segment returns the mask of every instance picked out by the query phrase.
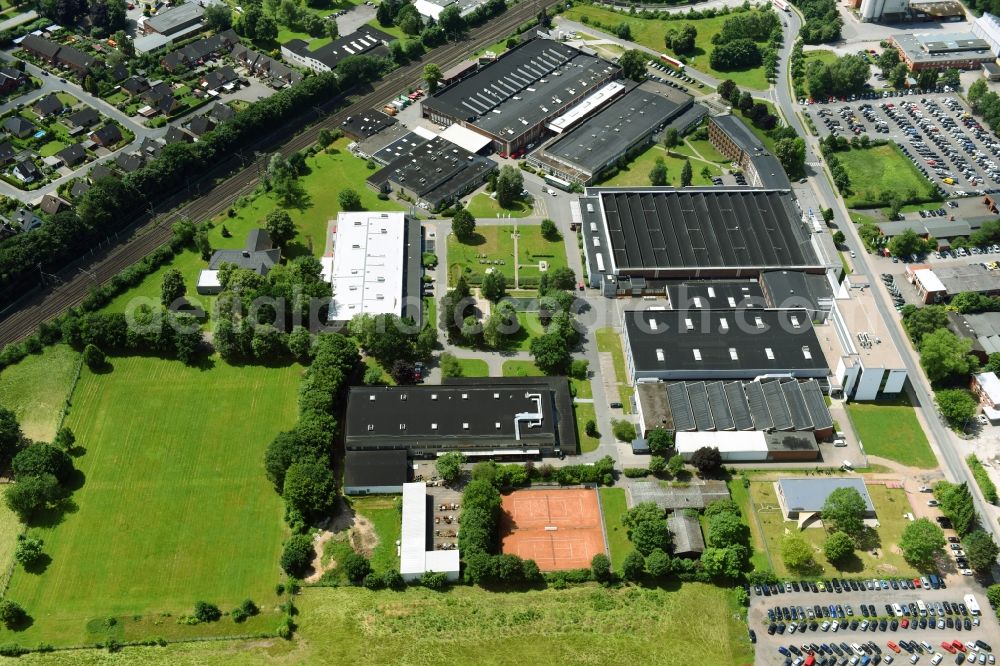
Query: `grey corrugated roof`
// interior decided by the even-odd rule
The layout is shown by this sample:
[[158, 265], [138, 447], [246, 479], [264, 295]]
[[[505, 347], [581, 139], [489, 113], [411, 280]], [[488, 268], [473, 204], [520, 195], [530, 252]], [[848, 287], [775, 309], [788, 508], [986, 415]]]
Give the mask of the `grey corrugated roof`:
[[675, 510], [667, 520], [668, 528], [672, 536], [673, 548], [674, 552], [687, 554], [704, 552], [705, 544], [698, 519]]
[[789, 407], [794, 425], [796, 430], [809, 430], [813, 428], [813, 423], [803, 397], [801, 393], [799, 383], [795, 381], [782, 382], [781, 387], [786, 403]]
[[764, 396], [776, 430], [788, 430], [794, 428], [790, 411], [782, 394], [780, 383], [772, 381], [773, 382], [764, 382], [761, 384]]
[[722, 382], [713, 382], [706, 385], [706, 390], [717, 430], [734, 430], [735, 426], [733, 416], [730, 410], [729, 404], [724, 387]]
[[826, 405], [819, 383], [816, 380], [812, 379], [800, 384], [801, 391], [815, 429], [819, 430], [832, 427], [833, 423], [829, 410]]
[[695, 418], [691, 406], [688, 394], [684, 383], [677, 383], [675, 384], [668, 384], [666, 390], [671, 412], [673, 416], [674, 427], [676, 431], [693, 431], [696, 429]]
[[703, 382], [692, 382], [687, 385], [687, 390], [697, 426], [699, 430], [711, 430], [715, 429], [715, 423], [709, 403], [709, 399]]
[[753, 382], [745, 384], [743, 388], [746, 393], [750, 411], [753, 418], [755, 429], [760, 430], [765, 430], [773, 427], [773, 421], [760, 383]]
[[742, 431], [754, 430], [754, 421], [749, 407], [747, 403], [747, 396], [743, 389], [743, 384], [740, 382], [730, 382], [725, 385], [725, 389], [729, 405], [734, 422], [735, 428]]

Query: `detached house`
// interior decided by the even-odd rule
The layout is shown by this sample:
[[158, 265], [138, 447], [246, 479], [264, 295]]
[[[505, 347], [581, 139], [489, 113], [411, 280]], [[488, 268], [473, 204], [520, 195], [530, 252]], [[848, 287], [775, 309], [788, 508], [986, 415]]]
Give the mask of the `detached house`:
[[47, 118], [62, 113], [65, 107], [62, 102], [55, 93], [51, 93], [36, 101], [32, 108], [36, 115], [42, 118]]
[[19, 115], [13, 115], [5, 119], [3, 125], [4, 130], [8, 132], [12, 136], [23, 139], [28, 137], [36, 132], [36, 128], [31, 122]]
[[105, 148], [110, 148], [122, 141], [123, 137], [118, 127], [112, 123], [108, 123], [90, 134], [90, 139], [96, 144]]

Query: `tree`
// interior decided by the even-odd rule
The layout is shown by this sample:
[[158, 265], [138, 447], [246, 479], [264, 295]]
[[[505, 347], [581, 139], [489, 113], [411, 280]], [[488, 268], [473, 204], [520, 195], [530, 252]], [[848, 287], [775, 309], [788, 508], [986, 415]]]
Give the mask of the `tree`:
[[667, 463], [667, 471], [674, 477], [678, 476], [683, 469], [685, 461], [682, 454], [677, 454], [671, 457], [670, 457]]
[[570, 364], [571, 355], [564, 338], [558, 333], [546, 333], [531, 340], [530, 351], [537, 365], [545, 374], [556, 375], [564, 373]]
[[663, 186], [667, 185], [667, 169], [663, 158], [657, 157], [653, 167], [649, 173], [649, 181], [652, 186]]
[[495, 189], [497, 201], [502, 208], [508, 209], [513, 208], [516, 202], [520, 199], [523, 188], [523, 177], [520, 171], [510, 166], [503, 166], [498, 176]]
[[940, 502], [942, 513], [949, 519], [960, 536], [967, 534], [976, 528], [978, 517], [971, 494], [966, 483], [954, 484], [944, 481], [936, 483], [933, 489], [934, 497]]
[[804, 174], [805, 160], [805, 143], [803, 139], [797, 137], [780, 139], [775, 145], [775, 154], [790, 177], [795, 178], [799, 178]]
[[904, 327], [912, 340], [916, 343], [918, 347], [925, 335], [939, 329], [946, 329], [949, 321], [947, 312], [943, 306], [937, 305], [930, 305], [918, 308], [914, 306], [904, 306], [902, 311]]
[[983, 369], [986, 372], [992, 372], [996, 373], [1000, 372], [1000, 352], [989, 354], [987, 362]]
[[920, 518], [906, 525], [899, 542], [899, 546], [906, 560], [913, 565], [923, 569], [933, 566], [934, 557], [942, 554], [946, 543], [942, 529], [927, 518]]
[[427, 63], [423, 69], [423, 78], [427, 84], [429, 93], [435, 93], [440, 82], [443, 77], [442, 71], [438, 65], [433, 63]]
[[986, 595], [991, 607], [997, 608], [996, 607], [1000, 606], [1000, 584], [992, 584], [987, 589]]
[[107, 367], [107, 360], [105, 354], [95, 344], [87, 344], [84, 349], [82, 358], [84, 362], [91, 371], [101, 371]]
[[646, 77], [646, 63], [648, 59], [647, 55], [643, 52], [636, 49], [626, 51], [621, 56], [618, 63], [622, 69], [625, 77], [635, 81], [643, 81]]
[[335, 19], [332, 16], [327, 18], [326, 23], [326, 36], [331, 40], [336, 41], [340, 36], [339, 31], [339, 27]]
[[954, 90], [958, 90], [961, 86], [960, 74], [958, 70], [954, 68], [945, 69], [941, 74], [941, 85], [952, 87]]
[[832, 563], [837, 563], [842, 561], [854, 553], [854, 543], [850, 536], [844, 532], [840, 531], [835, 531], [828, 536], [824, 543], [824, 552], [828, 561]]
[[161, 285], [161, 304], [166, 307], [169, 307], [185, 296], [186, 288], [182, 273], [177, 269], [169, 269], [164, 274]]
[[[892, 238], [887, 247], [894, 256], [906, 258], [914, 254], [921, 254], [925, 249], [926, 245], [924, 239], [919, 236], [913, 229], [908, 228], [902, 233]], [[902, 202], [898, 196], [890, 198], [890, 202], [896, 209], [894, 213], [890, 208], [890, 219], [895, 219], [898, 215]]]
[[210, 4], [206, 6], [203, 14], [203, 18], [206, 26], [212, 31], [219, 32], [229, 29], [232, 25], [232, 13], [228, 5], [224, 3]]
[[73, 464], [69, 456], [64, 450], [43, 442], [38, 442], [24, 448], [13, 457], [12, 468], [16, 479], [21, 479], [49, 474], [53, 475], [60, 483], [65, 484], [73, 474], [74, 469]]
[[61, 496], [61, 489], [58, 481], [51, 473], [40, 476], [34, 476], [25, 478], [12, 485], [8, 486], [4, 493], [5, 502], [12, 511], [17, 514], [21, 522], [27, 523], [35, 513], [46, 508]]
[[718, 71], [735, 71], [749, 69], [759, 66], [762, 62], [762, 57], [760, 49], [752, 39], [735, 39], [724, 44], [718, 45], [712, 50], [709, 60], [710, 67]]
[[811, 548], [807, 542], [801, 537], [795, 534], [790, 534], [783, 538], [781, 546], [782, 560], [786, 567], [793, 571], [802, 571], [809, 568], [813, 563], [813, 553]]
[[558, 229], [554, 221], [548, 218], [546, 218], [541, 221], [540, 230], [543, 237], [548, 240], [554, 242], [559, 240], [560, 234]]
[[494, 303], [498, 302], [505, 296], [506, 283], [505, 276], [498, 270], [491, 270], [484, 275], [482, 280], [481, 289], [483, 296]]
[[678, 146], [681, 142], [680, 134], [676, 128], [671, 127], [667, 131], [664, 138], [664, 145], [668, 150]]
[[268, 213], [265, 218], [265, 227], [273, 242], [284, 251], [289, 243], [296, 234], [296, 228], [288, 212], [282, 209], [277, 209]]
[[329, 467], [318, 460], [305, 460], [293, 463], [288, 469], [285, 476], [282, 494], [289, 508], [297, 511], [308, 521], [318, 520], [326, 516], [332, 509], [336, 500], [336, 485]]
[[462, 37], [466, 30], [466, 21], [457, 5], [449, 5], [438, 17], [438, 23], [450, 39], [456, 40]]
[[849, 487], [835, 489], [829, 494], [824, 504], [821, 515], [825, 527], [829, 530], [841, 531], [854, 538], [858, 537], [864, 529], [863, 521], [867, 510], [866, 501], [856, 489]]
[[633, 550], [624, 558], [622, 569], [623, 576], [626, 580], [633, 581], [637, 581], [641, 579], [645, 572], [646, 564], [645, 559], [642, 554], [637, 550]]
[[732, 545], [746, 543], [748, 538], [748, 532], [747, 527], [742, 521], [739, 514], [729, 513], [722, 513], [712, 517], [709, 523], [707, 534], [708, 542], [711, 546], [723, 548]]
[[718, 448], [714, 447], [701, 447], [692, 454], [690, 462], [702, 475], [706, 475], [714, 473], [720, 469], [722, 465], [722, 458]]
[[14, 454], [22, 445], [24, 438], [23, 434], [14, 412], [0, 405], [0, 456], [6, 458]]
[[470, 239], [475, 231], [476, 223], [475, 217], [464, 208], [457, 211], [452, 219], [452, 231], [459, 240], [466, 240]]
[[894, 48], [885, 48], [877, 57], [875, 62], [884, 77], [890, 78], [892, 72], [896, 66], [900, 63], [900, 59], [898, 51]]
[[347, 188], [339, 192], [338, 199], [340, 207], [343, 211], [357, 211], [362, 210], [361, 200], [359, 194], [354, 190], [350, 188]]
[[975, 530], [964, 536], [962, 540], [962, 545], [967, 555], [971, 568], [978, 573], [988, 574], [996, 563], [1000, 550], [990, 534], [983, 530]]
[[917, 74], [917, 83], [918, 87], [924, 90], [933, 90], [937, 85], [939, 73], [937, 69], [928, 68], [919, 70]]
[[974, 417], [978, 409], [978, 403], [969, 390], [965, 389], [943, 389], [935, 392], [935, 399], [941, 414], [952, 428], [961, 429]]
[[616, 438], [620, 441], [628, 443], [636, 439], [637, 434], [634, 424], [626, 420], [611, 419], [612, 431]]
[[465, 457], [461, 452], [455, 451], [451, 451], [438, 457], [436, 463], [436, 469], [438, 474], [449, 484], [457, 482], [461, 477], [462, 471], [462, 467], [465, 462]]
[[908, 66], [904, 63], [900, 62], [893, 68], [889, 77], [889, 81], [894, 88], [898, 90], [905, 87], [907, 78], [909, 74]]
[[19, 563], [26, 569], [30, 569], [41, 561], [45, 555], [43, 551], [44, 541], [41, 539], [26, 536], [22, 534], [18, 536], [15, 552], [15, 560]]
[[649, 575], [655, 578], [661, 578], [667, 575], [670, 571], [671, 564], [669, 555], [661, 549], [655, 549], [647, 555], [645, 559], [646, 570]]
[[685, 160], [684, 166], [682, 168], [680, 179], [681, 187], [686, 187], [691, 186], [693, 174], [691, 164], [689, 160]]
[[600, 582], [610, 580], [611, 576], [611, 564], [609, 558], [603, 553], [597, 553], [592, 557], [591, 564], [591, 573], [594, 579]]
[[360, 584], [371, 571], [371, 566], [369, 560], [363, 556], [352, 551], [345, 556], [341, 565], [349, 581], [355, 584]]
[[931, 383], [940, 383], [955, 379], [964, 379], [978, 368], [978, 360], [970, 354], [971, 350], [971, 341], [965, 338], [960, 338], [947, 329], [942, 328], [925, 335], [919, 345], [921, 365]]
[[211, 622], [218, 621], [222, 615], [221, 611], [216, 604], [203, 601], [199, 601], [195, 604], [193, 616], [200, 622]]
[[303, 534], [297, 534], [290, 537], [286, 542], [283, 549], [280, 562], [283, 571], [290, 576], [302, 579], [312, 566], [312, 562], [315, 556], [315, 551], [311, 537]]
[[704, 512], [705, 518], [711, 518], [718, 515], [727, 514], [731, 514], [738, 517], [742, 515], [739, 505], [734, 501], [730, 499], [721, 499], [710, 502], [705, 508]]
[[670, 431], [660, 427], [657, 427], [650, 430], [646, 437], [647, 443], [652, 454], [666, 458], [671, 456], [675, 453], [674, 444], [674, 438]]
[[629, 537], [637, 551], [643, 554], [647, 554], [658, 548], [666, 551], [670, 546], [671, 538], [665, 521], [662, 517], [658, 520], [646, 520], [639, 523], [629, 531]]
[[74, 433], [68, 426], [63, 426], [58, 431], [53, 441], [53, 445], [69, 453], [73, 450], [76, 440]]
[[717, 89], [717, 91], [721, 98], [730, 102], [731, 104], [733, 99], [738, 99], [740, 92], [735, 82], [731, 79], [727, 79], [722, 81]]
[[7, 629], [13, 629], [18, 627], [24, 623], [28, 618], [28, 614], [21, 605], [11, 599], [0, 600], [0, 620]]
[[833, 233], [833, 240], [835, 244], [839, 245], [843, 245], [847, 239], [845, 235], [842, 230], [838, 230]]

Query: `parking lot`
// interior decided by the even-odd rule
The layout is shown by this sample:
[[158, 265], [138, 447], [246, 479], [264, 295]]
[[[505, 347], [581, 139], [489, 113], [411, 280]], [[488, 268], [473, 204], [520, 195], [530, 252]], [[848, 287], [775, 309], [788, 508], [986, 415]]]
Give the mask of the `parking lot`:
[[[942, 641], [958, 641], [967, 646], [978, 640], [1000, 648], [1000, 631], [982, 590], [963, 579], [950, 577], [951, 585], [939, 589], [923, 588], [920, 581], [885, 580], [849, 581], [839, 591], [832, 587], [824, 591], [811, 592], [798, 581], [794, 585], [800, 589], [763, 596], [752, 587], [748, 624], [757, 636], [756, 664], [792, 664], [798, 656], [803, 662], [809, 649], [813, 649], [815, 662], [821, 664], [858, 664], [865, 655], [873, 663], [933, 663], [934, 653], [940, 653], [944, 664], [957, 663], [957, 654], [941, 647]], [[882, 652], [870, 649], [859, 654], [851, 645], [865, 646], [871, 640]], [[972, 593], [983, 615], [977, 616], [965, 597]], [[979, 650], [983, 655], [983, 663], [992, 663], [987, 650]], [[899, 646], [899, 654], [888, 645], [890, 641]], [[787, 657], [778, 650], [782, 646], [791, 653]], [[812, 648], [813, 643], [818, 647], [836, 644], [836, 648]], [[919, 645], [923, 640], [931, 646], [931, 650]], [[908, 641], [914, 641], [918, 646], [903, 646]], [[776, 618], [773, 622], [769, 620], [768, 611]], [[850, 582], [862, 589], [850, 589]], [[774, 633], [768, 633], [771, 624], [775, 627]], [[784, 611], [789, 611], [789, 620], [784, 618]], [[780, 625], [785, 626], [782, 633], [776, 628]], [[801, 652], [797, 656], [791, 646]]]
[[874, 139], [882, 138], [896, 142], [917, 168], [937, 185], [946, 196], [964, 196], [978, 190], [987, 190], [1000, 185], [1000, 142], [993, 133], [980, 125], [957, 95], [946, 93], [917, 93], [884, 97], [876, 93], [869, 93], [861, 99], [812, 104], [805, 107], [821, 136], [835, 134], [851, 138], [865, 134]]

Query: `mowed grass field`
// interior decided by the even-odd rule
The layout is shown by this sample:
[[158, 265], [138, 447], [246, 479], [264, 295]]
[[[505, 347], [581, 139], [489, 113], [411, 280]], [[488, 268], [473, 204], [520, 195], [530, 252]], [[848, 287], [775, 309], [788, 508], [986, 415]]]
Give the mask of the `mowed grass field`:
[[[74, 461], [86, 480], [71, 498], [78, 509], [66, 513], [61, 523], [30, 530], [43, 540], [52, 562], [41, 575], [16, 571], [7, 596], [23, 604], [35, 621], [22, 633], [0, 632], [1, 643], [78, 645], [102, 639], [104, 617], [118, 617], [121, 638], [178, 637], [273, 630], [274, 585], [279, 579], [278, 561], [285, 532], [282, 502], [265, 477], [262, 462], [265, 447], [278, 432], [292, 426], [296, 418], [296, 399], [301, 368], [232, 367], [219, 362], [210, 369], [189, 368], [176, 361], [136, 357], [113, 359], [114, 371], [98, 376], [84, 369], [68, 420], [85, 452]], [[190, 612], [196, 600], [211, 601], [227, 611], [246, 598], [255, 599], [265, 612], [258, 621], [239, 626], [225, 618], [217, 624], [191, 627], [177, 623], [176, 616]]]
[[[880, 484], [868, 483], [867, 487], [876, 511], [880, 526], [869, 533], [876, 535], [865, 540], [865, 550], [859, 548], [840, 570], [828, 563], [823, 553], [826, 531], [822, 528], [810, 528], [798, 530], [794, 521], [785, 521], [778, 504], [773, 481], [751, 482], [750, 496], [762, 527], [773, 570], [779, 578], [791, 576], [781, 559], [781, 542], [786, 532], [794, 532], [802, 536], [813, 549], [817, 569], [809, 577], [828, 577], [832, 575], [846, 573], [868, 577], [896, 576], [901, 577], [913, 577], [919, 573], [905, 561], [897, 545], [908, 522], [902, 515], [913, 510], [904, 490], [888, 488]], [[878, 555], [872, 554], [874, 548]]]
[[525, 217], [533, 213], [533, 203], [521, 200], [515, 201], [512, 208], [503, 208], [497, 201], [488, 194], [482, 192], [473, 196], [467, 203], [466, 208], [470, 214], [477, 218], [495, 218], [499, 215], [517, 218]]
[[19, 363], [0, 371], [0, 405], [14, 412], [26, 436], [37, 441], [51, 441], [57, 430], [59, 417], [71, 390], [79, 361], [80, 355], [67, 345], [60, 344], [45, 348], [41, 354], [28, 356]]
[[[681, 175], [685, 162], [685, 158], [676, 154], [668, 154], [662, 144], [655, 143], [634, 158], [626, 168], [620, 170], [611, 178], [600, 184], [606, 186], [624, 186], [629, 185], [650, 186], [649, 174], [655, 165], [657, 159], [663, 159], [667, 170], [667, 184], [679, 187], [681, 183]], [[678, 153], [691, 154], [690, 160], [692, 169], [692, 185], [712, 185], [712, 181], [701, 172], [707, 168], [710, 176], [720, 176], [722, 172], [719, 166], [715, 163], [698, 159], [688, 147], [684, 146]]]
[[[464, 273], [470, 282], [478, 284], [488, 268], [502, 272], [507, 280], [508, 290], [514, 287], [514, 242], [512, 236], [515, 227], [506, 225], [496, 226], [477, 226], [474, 236], [467, 242], [462, 242], [453, 234], [448, 234], [447, 247], [449, 267], [449, 284], [454, 285], [460, 275]], [[536, 287], [541, 274], [539, 267], [541, 261], [547, 262], [549, 270], [567, 266], [565, 246], [562, 239], [550, 241], [543, 237], [539, 225], [519, 225], [518, 257], [520, 264], [519, 274], [523, 289], [527, 279]], [[479, 263], [484, 260], [480, 255], [484, 255], [486, 261], [504, 261], [503, 265]]]
[[925, 469], [932, 469], [938, 467], [938, 463], [915, 413], [914, 409], [906, 399], [874, 402], [850, 402], [847, 407], [858, 436], [868, 454], [886, 458], [904, 465]]
[[605, 530], [613, 569], [620, 572], [625, 557], [634, 549], [628, 538], [627, 529], [620, 521], [627, 510], [627, 501], [625, 488], [603, 487], [598, 489]]
[[906, 203], [917, 203], [931, 200], [935, 188], [901, 152], [894, 143], [885, 145], [836, 153], [837, 158], [847, 172], [850, 179], [851, 194], [845, 197], [845, 203], [849, 208], [882, 206], [890, 194], [900, 195]]
[[697, 34], [694, 53], [686, 57], [687, 63], [700, 71], [707, 73], [721, 80], [732, 79], [741, 89], [748, 88], [760, 90], [767, 89], [768, 83], [762, 67], [739, 71], [722, 72], [712, 69], [709, 65], [710, 54], [713, 48], [712, 38], [721, 31], [724, 23], [728, 16], [718, 16], [713, 18], [690, 20], [682, 19], [676, 20], [648, 19], [630, 16], [591, 5], [580, 5], [566, 10], [562, 15], [572, 20], [583, 22], [584, 16], [592, 24], [599, 23], [603, 26], [616, 26], [622, 23], [629, 24], [632, 34], [632, 41], [661, 53], [666, 51], [664, 39], [666, 32], [670, 29], [680, 30], [684, 25], [691, 24], [696, 28]]

